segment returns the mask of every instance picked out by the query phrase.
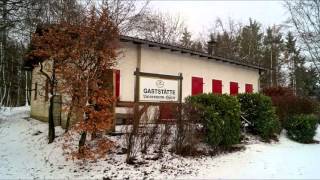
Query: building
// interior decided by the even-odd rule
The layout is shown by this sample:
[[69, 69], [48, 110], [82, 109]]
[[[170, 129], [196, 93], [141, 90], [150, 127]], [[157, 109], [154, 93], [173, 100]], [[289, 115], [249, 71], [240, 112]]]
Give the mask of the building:
[[[177, 101], [179, 88], [177, 84], [181, 84], [182, 89], [181, 96], [182, 99], [190, 95], [195, 95], [201, 93], [225, 93], [233, 95], [240, 93], [259, 92], [259, 81], [261, 72], [265, 69], [255, 65], [251, 65], [237, 61], [212, 55], [212, 50], [207, 53], [199, 52], [184, 48], [150, 41], [126, 36], [121, 36], [121, 47], [122, 55], [120, 56], [117, 64], [112, 72], [114, 88], [114, 94], [118, 98], [116, 112], [120, 114], [124, 114], [126, 110], [125, 106], [135, 101], [161, 101], [159, 94], [164, 93], [166, 94], [165, 98], [169, 98], [168, 101]], [[32, 71], [32, 83], [34, 91], [31, 101], [31, 116], [38, 119], [46, 120], [48, 115], [48, 106], [47, 95], [41, 96], [39, 94], [47, 94], [39, 88], [39, 84], [45, 86], [43, 81], [38, 72], [40, 68], [36, 67]], [[149, 79], [141, 80], [141, 83], [144, 87], [145, 91], [135, 89], [136, 83], [136, 78], [135, 71], [138, 71], [155, 75]], [[57, 113], [62, 108], [58, 105], [56, 115], [60, 122], [65, 120], [65, 115]], [[163, 89], [166, 84], [174, 89], [171, 90], [165, 89], [165, 91], [159, 91], [153, 87], [157, 87]], [[141, 93], [154, 93], [157, 95], [147, 96], [144, 100]], [[172, 77], [182, 76], [182, 80], [176, 83]], [[135, 98], [135, 91], [141, 91], [140, 95], [139, 98]], [[168, 81], [159, 81], [159, 79], [168, 79]], [[152, 85], [154, 81], [156, 86]], [[152, 88], [145, 88], [149, 86]], [[58, 102], [62, 100], [57, 99]]]

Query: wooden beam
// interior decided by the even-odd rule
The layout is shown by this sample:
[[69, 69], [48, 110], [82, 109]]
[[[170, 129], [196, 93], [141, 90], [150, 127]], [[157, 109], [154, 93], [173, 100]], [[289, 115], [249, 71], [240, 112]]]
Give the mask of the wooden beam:
[[182, 78], [181, 76], [167, 75], [152, 73], [140, 72], [139, 70], [138, 72], [136, 71], [135, 70], [134, 75], [139, 76], [137, 75], [142, 76], [155, 77], [167, 79], [173, 79], [178, 80]]

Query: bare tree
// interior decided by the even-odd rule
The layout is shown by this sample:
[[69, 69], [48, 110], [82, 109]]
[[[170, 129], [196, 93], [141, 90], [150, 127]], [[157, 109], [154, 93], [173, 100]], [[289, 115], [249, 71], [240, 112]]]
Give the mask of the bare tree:
[[[0, 17], [1, 15], [0, 24], [0, 105], [9, 106], [17, 106], [27, 104], [29, 91], [31, 75], [28, 73], [22, 73], [23, 59], [24, 54], [30, 41], [32, 32], [34, 32], [38, 24], [55, 23], [63, 20], [75, 23], [81, 22], [82, 15], [84, 9], [78, 0], [59, 0], [55, 1], [49, 0], [2, 0], [0, 3]], [[24, 89], [25, 93], [21, 93]], [[23, 102], [24, 99], [27, 102]]]
[[241, 24], [234, 21], [233, 19], [229, 18], [227, 22], [223, 22], [222, 19], [218, 18], [215, 21], [215, 22], [211, 28], [209, 30], [210, 34], [210, 40], [212, 40], [216, 41], [216, 44], [214, 48], [215, 55], [217, 55], [225, 57], [232, 57], [230, 58], [239, 57], [240, 55], [240, 46], [239, 46], [241, 30], [242, 30], [242, 26]]
[[288, 10], [291, 15], [289, 21], [293, 25], [295, 29], [299, 39], [303, 45], [301, 49], [305, 51], [317, 70], [318, 74], [320, 73], [320, 0], [298, 1], [293, 1], [285, 0], [285, 6]]
[[102, 8], [107, 9], [109, 16], [113, 21], [118, 28], [120, 32], [120, 34], [128, 35], [132, 35], [132, 33], [136, 27], [142, 20], [145, 16], [145, 15], [148, 11], [148, 8], [149, 0], [138, 1], [134, 0], [125, 0], [127, 1], [119, 0], [105, 0], [97, 1], [87, 0], [87, 4], [96, 5], [97, 3], [99, 8], [100, 6], [100, 12]]
[[139, 37], [140, 37], [153, 41], [161, 43], [170, 44], [179, 44], [179, 38], [180, 40], [183, 33], [184, 27], [184, 23], [181, 19], [180, 16], [171, 16], [170, 14], [157, 12], [155, 13], [150, 13], [150, 12], [144, 17], [142, 22], [138, 25], [136, 30]]

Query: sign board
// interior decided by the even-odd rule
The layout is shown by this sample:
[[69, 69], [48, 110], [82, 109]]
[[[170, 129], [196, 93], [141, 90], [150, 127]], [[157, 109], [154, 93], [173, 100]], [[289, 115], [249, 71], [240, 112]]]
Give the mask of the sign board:
[[140, 76], [139, 91], [139, 100], [143, 102], [162, 102], [160, 101], [169, 102], [175, 102], [179, 101], [179, 80], [177, 79], [168, 79], [157, 77]]

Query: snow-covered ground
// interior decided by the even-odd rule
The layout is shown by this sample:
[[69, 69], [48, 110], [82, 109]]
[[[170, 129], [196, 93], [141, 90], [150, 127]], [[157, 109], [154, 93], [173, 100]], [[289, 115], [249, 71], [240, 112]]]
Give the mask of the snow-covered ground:
[[[167, 152], [162, 159], [155, 161], [151, 160], [142, 165], [137, 166], [124, 164], [125, 155], [113, 154], [95, 163], [88, 163], [85, 165], [80, 165], [72, 161], [66, 161], [61, 148], [63, 130], [60, 128], [56, 128], [58, 137], [53, 144], [47, 145], [47, 123], [43, 123], [29, 118], [29, 108], [23, 107], [8, 109], [0, 111], [0, 179], [27, 178], [73, 178], [85, 179], [92, 178], [131, 178], [135, 179], [150, 178], [188, 178], [192, 179], [197, 178], [233, 178], [252, 179], [261, 178], [265, 179], [276, 178], [288, 178], [307, 179], [320, 178], [319, 165], [320, 167], [320, 144], [310, 144], [306, 145], [297, 143], [288, 139], [282, 134], [279, 142], [270, 144], [260, 142], [256, 142], [246, 146], [246, 150], [214, 157], [194, 158], [183, 158]], [[315, 139], [320, 141], [320, 127]]]

